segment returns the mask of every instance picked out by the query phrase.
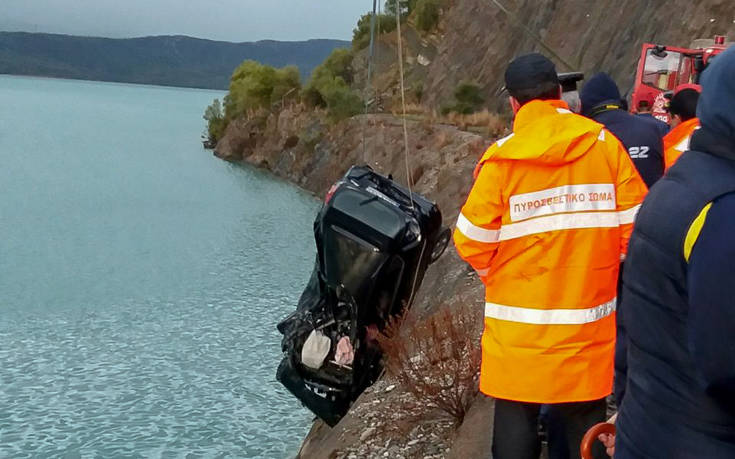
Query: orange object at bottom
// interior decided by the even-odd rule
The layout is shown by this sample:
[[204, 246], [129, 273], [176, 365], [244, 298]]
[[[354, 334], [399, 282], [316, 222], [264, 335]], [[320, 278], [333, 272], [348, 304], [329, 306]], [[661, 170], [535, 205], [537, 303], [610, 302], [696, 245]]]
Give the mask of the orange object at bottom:
[[592, 448], [599, 435], [604, 434], [616, 435], [616, 428], [614, 424], [604, 422], [606, 423], [598, 423], [588, 430], [584, 436], [580, 445], [580, 454], [582, 459], [594, 459]]

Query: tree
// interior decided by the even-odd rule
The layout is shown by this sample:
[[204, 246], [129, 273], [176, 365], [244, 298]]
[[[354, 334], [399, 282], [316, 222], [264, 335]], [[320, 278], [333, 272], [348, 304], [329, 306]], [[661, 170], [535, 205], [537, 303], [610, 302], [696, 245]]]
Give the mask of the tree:
[[229, 92], [224, 98], [224, 109], [218, 98], [205, 110], [204, 118], [207, 122], [208, 137], [211, 142], [215, 142], [221, 138], [230, 121], [256, 110], [269, 109], [289, 99], [296, 99], [301, 86], [298, 68], [294, 66], [289, 66], [279, 69], [249, 60], [242, 63], [233, 73], [231, 78]]
[[271, 105], [288, 100], [295, 99], [298, 97], [298, 91], [301, 87], [300, 80], [300, 75], [298, 67], [294, 66], [288, 66], [277, 70], [272, 92], [270, 97]]
[[203, 118], [207, 121], [208, 140], [211, 142], [215, 142], [221, 138], [224, 133], [224, 130], [226, 126], [224, 114], [219, 99], [214, 99], [213, 103], [206, 108]]
[[485, 100], [481, 92], [481, 88], [474, 83], [462, 82], [456, 88], [454, 92], [454, 97], [457, 103], [453, 106], [449, 107], [447, 111], [452, 111], [463, 114], [469, 114], [478, 111], [484, 103]]
[[230, 120], [243, 115], [253, 110], [266, 109], [281, 101], [284, 96], [291, 94], [295, 95], [300, 86], [298, 69], [292, 66], [278, 69], [252, 61], [245, 61], [235, 70], [231, 79], [229, 95], [225, 100], [225, 118]]
[[416, 28], [422, 31], [427, 32], [435, 28], [439, 20], [441, 3], [440, 0], [417, 0], [413, 13], [415, 19]]
[[311, 78], [302, 91], [302, 100], [310, 106], [327, 108], [330, 119], [337, 121], [355, 115], [363, 109], [361, 98], [349, 87], [354, 77], [354, 71], [352, 67], [353, 56], [352, 51], [345, 49], [335, 49], [329, 57], [313, 71]]
[[385, 13], [395, 18], [397, 6], [400, 4], [401, 10], [401, 17], [405, 17], [409, 15], [414, 9], [418, 0], [386, 0], [385, 5]]
[[[353, 32], [352, 45], [354, 50], [359, 50], [368, 46], [370, 41], [371, 14], [366, 14], [361, 16]], [[393, 32], [396, 28], [395, 13], [393, 15], [385, 14], [376, 15], [376, 35]]]
[[325, 88], [323, 96], [326, 102], [329, 116], [332, 121], [336, 121], [351, 117], [361, 112], [363, 108], [363, 103], [360, 97], [345, 84], [336, 84]]

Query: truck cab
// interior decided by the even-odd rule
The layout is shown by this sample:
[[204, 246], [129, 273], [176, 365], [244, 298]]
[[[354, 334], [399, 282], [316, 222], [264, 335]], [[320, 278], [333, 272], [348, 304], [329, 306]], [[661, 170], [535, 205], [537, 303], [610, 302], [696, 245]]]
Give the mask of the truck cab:
[[715, 39], [696, 39], [689, 48], [672, 47], [649, 43], [643, 44], [638, 65], [631, 107], [633, 111], [637, 110], [640, 102], [644, 100], [653, 100], [652, 111], [655, 117], [666, 122], [670, 121], [665, 94], [682, 84], [698, 83], [700, 75], [711, 61], [720, 53], [733, 43], [727, 43], [724, 36], [715, 36]]

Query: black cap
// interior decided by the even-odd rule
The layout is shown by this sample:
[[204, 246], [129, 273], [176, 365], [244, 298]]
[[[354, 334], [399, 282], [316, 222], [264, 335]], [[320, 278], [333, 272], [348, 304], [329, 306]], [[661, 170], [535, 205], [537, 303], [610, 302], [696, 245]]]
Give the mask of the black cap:
[[554, 63], [544, 56], [538, 53], [531, 53], [519, 57], [513, 60], [508, 66], [505, 73], [505, 87], [511, 95], [516, 91], [520, 91], [548, 86], [549, 89], [559, 85], [559, 80]]
[[577, 82], [578, 82], [584, 79], [584, 74], [580, 72], [570, 72], [566, 73], [558, 73], [558, 79], [562, 87], [563, 92], [576, 91], [577, 89]]

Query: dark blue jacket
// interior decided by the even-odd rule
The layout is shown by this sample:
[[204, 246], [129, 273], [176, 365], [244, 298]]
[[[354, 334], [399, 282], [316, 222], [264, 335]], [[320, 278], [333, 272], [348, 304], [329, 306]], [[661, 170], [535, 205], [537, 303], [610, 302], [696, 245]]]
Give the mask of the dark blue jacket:
[[735, 103], [735, 48], [718, 57], [702, 76], [703, 91], [698, 113], [703, 126], [692, 136], [691, 147], [650, 191], [640, 210], [629, 246], [618, 318], [619, 338], [616, 354], [616, 397], [619, 403], [618, 432], [616, 443], [616, 458], [735, 458], [735, 236], [735, 113], [731, 108]]
[[619, 139], [626, 149], [643, 180], [649, 188], [664, 174], [663, 141], [656, 126], [625, 111], [618, 109], [603, 112], [593, 116], [594, 120], [602, 124]]
[[650, 113], [640, 113], [636, 115], [640, 118], [648, 121], [657, 127], [662, 138], [670, 131], [670, 126], [665, 122], [656, 118]]
[[626, 149], [643, 180], [649, 188], [664, 174], [663, 140], [658, 127], [648, 120], [637, 117], [620, 108], [621, 96], [616, 84], [606, 73], [598, 73], [588, 80], [580, 93], [580, 97], [582, 104], [582, 114], [589, 117], [602, 124], [619, 139]]

